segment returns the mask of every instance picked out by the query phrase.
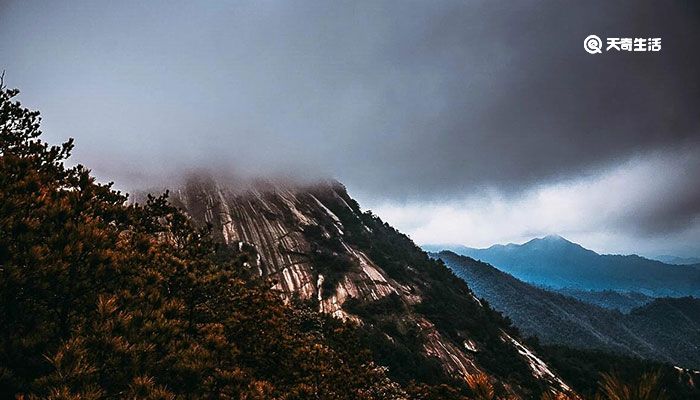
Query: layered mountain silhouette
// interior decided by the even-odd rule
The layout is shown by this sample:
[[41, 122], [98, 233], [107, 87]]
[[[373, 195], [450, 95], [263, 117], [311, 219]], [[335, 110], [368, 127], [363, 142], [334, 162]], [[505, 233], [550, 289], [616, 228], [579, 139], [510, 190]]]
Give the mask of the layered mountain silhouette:
[[479, 249], [462, 246], [423, 246], [428, 251], [450, 250], [456, 253], [489, 263], [523, 281], [555, 289], [567, 288], [588, 291], [600, 291], [611, 290], [621, 292], [637, 292], [651, 297], [678, 296], [700, 296], [700, 268], [693, 266], [672, 265], [634, 255], [602, 255], [556, 235], [535, 239], [523, 244], [495, 245], [485, 249]]
[[604, 290], [600, 291], [569, 288], [561, 288], [557, 289], [540, 286], [543, 289], [559, 293], [579, 300], [583, 302], [595, 305], [612, 310], [616, 310], [627, 313], [636, 308], [646, 305], [656, 298], [648, 296], [638, 292], [622, 292], [611, 290]]
[[700, 368], [700, 300], [691, 297], [679, 298], [661, 298], [625, 313], [596, 306], [528, 284], [488, 264], [448, 251], [431, 254], [444, 261], [458, 276], [466, 281], [475, 294], [506, 315], [527, 335], [536, 336], [545, 344], [559, 344], [588, 349], [601, 349], [628, 355], [654, 359], [696, 369]]
[[693, 265], [700, 268], [700, 257], [681, 257], [669, 255], [659, 255], [661, 256], [651, 257], [651, 258], [668, 264], [681, 265]]

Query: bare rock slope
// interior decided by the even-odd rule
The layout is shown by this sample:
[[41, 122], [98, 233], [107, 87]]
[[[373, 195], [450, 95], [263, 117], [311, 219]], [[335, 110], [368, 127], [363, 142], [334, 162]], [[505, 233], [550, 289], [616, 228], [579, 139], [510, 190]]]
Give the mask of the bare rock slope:
[[211, 225], [217, 238], [230, 245], [254, 244], [260, 257], [251, 267], [272, 281], [286, 299], [298, 298], [313, 303], [320, 311], [358, 323], [366, 334], [365, 340], [379, 363], [387, 366], [396, 379], [408, 381], [461, 383], [469, 374], [486, 373], [501, 391], [529, 397], [544, 391], [566, 391], [569, 387], [520, 340], [518, 332], [496, 312], [480, 303], [465, 284], [451, 273], [440, 261], [432, 260], [409, 239], [369, 212], [363, 212], [340, 183], [330, 182], [309, 186], [255, 185], [243, 190], [233, 190], [207, 178], [192, 179], [171, 195], [173, 202], [184, 209], [197, 223]]

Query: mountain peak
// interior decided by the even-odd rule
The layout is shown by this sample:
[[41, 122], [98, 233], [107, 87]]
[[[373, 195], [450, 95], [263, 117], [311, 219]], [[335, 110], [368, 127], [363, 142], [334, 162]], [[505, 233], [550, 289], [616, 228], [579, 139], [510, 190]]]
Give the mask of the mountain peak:
[[576, 243], [572, 242], [561, 236], [557, 234], [551, 234], [540, 238], [535, 238], [521, 245], [526, 247], [537, 246], [543, 246], [541, 245], [560, 247], [572, 246], [584, 248]]
[[554, 241], [561, 242], [561, 241], [570, 242], [558, 234], [551, 234], [542, 238], [542, 240], [550, 241]]
[[564, 244], [580, 246], [580, 245], [567, 239], [560, 235], [556, 234], [550, 234], [543, 237], [531, 240], [531, 242], [540, 242], [556, 244]]
[[654, 296], [699, 295], [700, 270], [694, 266], [668, 265], [658, 261], [654, 261], [635, 255], [602, 255], [557, 235], [549, 235], [533, 239], [523, 244], [495, 245], [485, 249], [475, 249], [463, 248], [455, 249], [455, 253], [471, 257], [488, 263], [526, 282], [558, 288], [567, 288], [626, 291], [634, 291]]

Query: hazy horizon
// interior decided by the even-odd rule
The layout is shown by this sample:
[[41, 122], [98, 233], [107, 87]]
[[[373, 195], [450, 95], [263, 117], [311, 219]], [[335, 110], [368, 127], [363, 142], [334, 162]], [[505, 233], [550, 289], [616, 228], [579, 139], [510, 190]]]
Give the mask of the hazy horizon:
[[[76, 138], [73, 161], [88, 165], [98, 178], [128, 191], [171, 185], [192, 169], [245, 178], [274, 176], [292, 180], [339, 179], [362, 205], [420, 243], [459, 243], [479, 248], [556, 233], [597, 252], [700, 257], [700, 97], [700, 23], [700, 4], [690, 1], [559, 4], [554, 2], [313, 2], [205, 2], [194, 4], [165, 2], [96, 2], [46, 3], [31, 1], [0, 2], [0, 68], [6, 70], [5, 84], [21, 89], [20, 101], [43, 114], [42, 130], [50, 144]], [[662, 50], [657, 53], [614, 53], [591, 55], [583, 51], [583, 39], [591, 33], [606, 37], [662, 37]]]
[[[625, 253], [615, 252], [600, 252], [590, 247], [584, 243], [583, 244], [554, 233], [543, 236], [536, 237], [520, 240], [516, 242], [506, 242], [494, 243], [490, 245], [477, 247], [467, 245], [460, 243], [423, 243], [419, 245], [424, 249], [427, 247], [440, 248], [444, 250], [450, 250], [451, 247], [457, 247], [462, 246], [468, 248], [479, 250], [485, 250], [495, 246], [507, 246], [512, 245], [521, 246], [531, 241], [546, 239], [547, 236], [559, 236], [565, 240], [580, 246], [588, 250], [592, 250], [601, 255], [621, 255], [625, 256], [630, 255], [636, 255], [653, 260], [668, 263], [662, 259], [665, 258], [692, 259], [698, 259], [698, 257], [689, 256], [687, 257], [679, 257], [674, 255], [664, 254], [641, 254], [638, 252]], [[433, 250], [425, 250], [428, 251], [435, 251]]]

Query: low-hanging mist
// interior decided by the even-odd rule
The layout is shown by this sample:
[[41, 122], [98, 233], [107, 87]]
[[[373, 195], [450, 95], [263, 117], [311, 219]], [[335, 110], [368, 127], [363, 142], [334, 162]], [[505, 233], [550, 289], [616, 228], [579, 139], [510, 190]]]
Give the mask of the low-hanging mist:
[[[72, 2], [68, 4], [11, 1], [0, 4], [0, 68], [7, 70], [6, 84], [23, 89], [22, 102], [43, 112], [48, 141], [56, 142], [75, 136], [79, 144], [73, 160], [92, 166], [96, 174], [126, 190], [173, 186], [187, 171], [205, 170], [246, 179], [274, 176], [294, 181], [336, 177], [381, 214], [401, 207], [407, 223], [395, 223], [421, 241], [439, 241], [449, 232], [451, 241], [474, 245], [557, 232], [608, 250], [697, 254], [700, 206], [697, 178], [700, 174], [699, 80], [700, 6], [691, 0], [667, 3], [599, 1], [566, 5], [553, 2], [415, 2], [325, 3], [206, 2], [197, 4]], [[583, 39], [591, 33], [604, 37], [662, 37], [660, 53], [609, 53], [592, 56], [582, 50]], [[465, 201], [470, 204], [445, 222], [438, 212], [427, 228], [419, 215], [441, 208], [460, 208]], [[513, 224], [490, 218], [494, 209], [520, 222]], [[545, 197], [556, 192], [556, 205]], [[621, 176], [613, 185], [607, 176]]]

